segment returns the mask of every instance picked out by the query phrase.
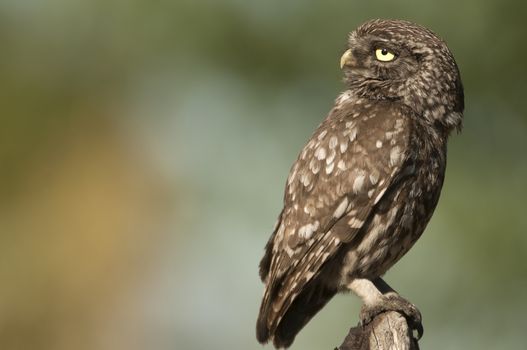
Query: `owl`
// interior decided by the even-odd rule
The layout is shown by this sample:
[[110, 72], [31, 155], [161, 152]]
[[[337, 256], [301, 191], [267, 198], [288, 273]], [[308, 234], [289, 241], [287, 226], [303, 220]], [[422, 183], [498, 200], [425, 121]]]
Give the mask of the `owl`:
[[346, 89], [336, 100], [334, 106], [301, 151], [289, 174], [285, 188], [284, 205], [259, 266], [259, 272], [265, 287], [256, 326], [257, 340], [261, 343], [272, 341], [276, 348], [288, 348], [301, 328], [337, 293], [351, 291], [362, 299], [361, 324], [367, 324], [379, 313], [392, 310], [404, 314], [412, 327], [422, 334], [421, 315], [415, 306], [397, 294], [381, 277], [392, 266], [410, 249], [423, 232], [438, 202], [445, 175], [447, 140], [453, 130], [461, 131], [464, 103], [463, 89], [459, 71], [453, 56], [443, 40], [426, 28], [406, 21], [377, 19], [366, 22], [350, 33], [346, 50], [340, 60]]

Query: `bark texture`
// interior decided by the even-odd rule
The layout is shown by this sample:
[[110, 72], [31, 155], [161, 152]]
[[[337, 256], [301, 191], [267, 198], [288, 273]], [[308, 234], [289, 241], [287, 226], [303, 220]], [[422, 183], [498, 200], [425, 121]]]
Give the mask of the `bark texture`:
[[397, 312], [392, 311], [380, 314], [370, 323], [364, 327], [360, 326], [351, 328], [342, 345], [334, 350], [419, 350], [418, 343], [404, 316]]

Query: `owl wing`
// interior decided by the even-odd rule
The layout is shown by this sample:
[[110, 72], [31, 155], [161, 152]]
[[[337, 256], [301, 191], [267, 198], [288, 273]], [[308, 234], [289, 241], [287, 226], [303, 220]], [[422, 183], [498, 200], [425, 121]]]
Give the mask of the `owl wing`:
[[266, 253], [260, 265], [260, 274], [266, 285], [257, 327], [257, 337], [262, 342], [267, 341], [274, 333], [280, 322], [297, 296], [301, 293], [308, 282], [317, 277], [323, 265], [334, 256], [343, 244], [353, 243], [374, 212], [376, 204], [398, 179], [405, 162], [410, 137], [408, 117], [392, 104], [380, 102], [374, 106], [347, 103], [334, 109], [318, 128], [302, 151], [292, 168], [287, 182], [284, 200], [284, 207], [275, 230], [266, 248]]

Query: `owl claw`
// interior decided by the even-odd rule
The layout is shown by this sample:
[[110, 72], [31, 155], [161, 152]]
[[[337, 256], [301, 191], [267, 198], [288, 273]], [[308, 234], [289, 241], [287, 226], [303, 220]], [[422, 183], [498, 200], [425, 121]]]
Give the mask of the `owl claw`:
[[382, 297], [381, 301], [373, 305], [369, 306], [364, 305], [361, 310], [360, 315], [361, 325], [364, 326], [372, 322], [375, 317], [384, 312], [393, 311], [403, 314], [407, 320], [409, 327], [413, 330], [417, 331], [417, 340], [421, 339], [424, 332], [422, 324], [422, 317], [420, 312], [415, 305], [396, 294]]

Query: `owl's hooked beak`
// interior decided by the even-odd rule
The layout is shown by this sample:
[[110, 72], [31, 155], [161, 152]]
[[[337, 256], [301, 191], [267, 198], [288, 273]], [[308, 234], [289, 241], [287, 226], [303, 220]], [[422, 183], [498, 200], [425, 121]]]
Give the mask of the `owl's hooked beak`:
[[352, 51], [353, 50], [349, 49], [344, 52], [340, 59], [340, 68], [343, 69], [345, 65], [346, 66], [354, 66], [356, 63], [356, 61], [352, 53]]

